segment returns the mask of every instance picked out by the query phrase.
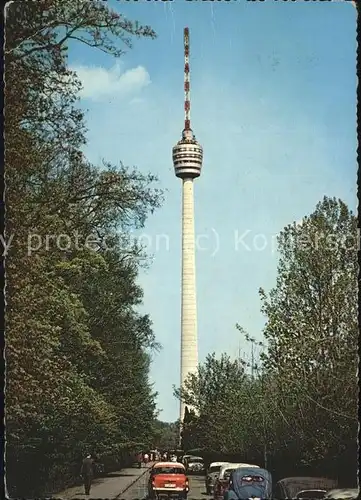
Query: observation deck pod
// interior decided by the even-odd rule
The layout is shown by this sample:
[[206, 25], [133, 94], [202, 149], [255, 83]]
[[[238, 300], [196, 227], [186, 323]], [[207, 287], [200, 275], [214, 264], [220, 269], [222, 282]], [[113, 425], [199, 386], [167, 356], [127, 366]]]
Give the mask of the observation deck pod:
[[173, 162], [176, 176], [182, 178], [195, 178], [201, 175], [203, 156], [203, 148], [196, 140], [192, 130], [190, 129], [184, 129], [182, 133], [182, 138], [173, 148]]

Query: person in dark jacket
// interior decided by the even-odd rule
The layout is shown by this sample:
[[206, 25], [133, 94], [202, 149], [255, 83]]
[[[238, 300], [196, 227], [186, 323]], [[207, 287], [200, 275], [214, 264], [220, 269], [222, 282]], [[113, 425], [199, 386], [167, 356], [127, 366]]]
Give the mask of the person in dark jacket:
[[84, 483], [85, 490], [85, 494], [89, 496], [90, 492], [91, 486], [94, 475], [94, 462], [92, 458], [91, 453], [85, 457], [82, 463], [81, 471], [81, 475]]

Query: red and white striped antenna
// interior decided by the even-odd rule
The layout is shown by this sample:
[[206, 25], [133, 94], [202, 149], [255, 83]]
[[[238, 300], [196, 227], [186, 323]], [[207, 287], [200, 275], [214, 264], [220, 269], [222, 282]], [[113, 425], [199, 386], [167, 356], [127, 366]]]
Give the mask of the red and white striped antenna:
[[190, 50], [189, 39], [189, 29], [187, 26], [184, 30], [184, 80], [185, 102], [185, 130], [190, 130], [190, 80], [189, 57]]

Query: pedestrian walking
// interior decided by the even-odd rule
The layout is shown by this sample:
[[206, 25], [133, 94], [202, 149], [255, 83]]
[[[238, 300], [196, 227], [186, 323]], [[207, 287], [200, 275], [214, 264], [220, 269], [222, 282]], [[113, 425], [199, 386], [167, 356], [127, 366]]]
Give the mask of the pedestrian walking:
[[83, 480], [85, 491], [85, 495], [89, 495], [90, 493], [91, 486], [94, 476], [94, 462], [90, 453], [83, 460], [81, 470], [81, 476]]
[[149, 456], [146, 452], [144, 455], [144, 463], [147, 464], [149, 460]]

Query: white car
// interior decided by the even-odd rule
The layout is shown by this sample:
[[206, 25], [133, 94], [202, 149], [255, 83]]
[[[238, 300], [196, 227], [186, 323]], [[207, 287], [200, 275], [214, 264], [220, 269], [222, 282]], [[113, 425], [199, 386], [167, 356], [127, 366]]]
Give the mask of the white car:
[[206, 473], [205, 482], [206, 492], [208, 495], [212, 495], [214, 486], [219, 473], [222, 466], [227, 464], [230, 462], [212, 462], [208, 468]]
[[187, 454], [189, 455], [184, 455], [182, 458], [182, 462], [186, 467], [187, 460], [193, 456], [191, 455]]
[[189, 474], [199, 474], [203, 473], [205, 469], [204, 460], [202, 457], [192, 456], [187, 459], [186, 465], [186, 469]]

